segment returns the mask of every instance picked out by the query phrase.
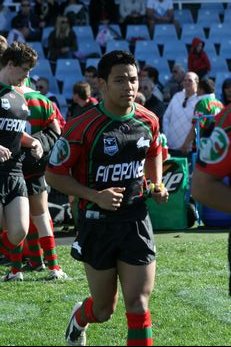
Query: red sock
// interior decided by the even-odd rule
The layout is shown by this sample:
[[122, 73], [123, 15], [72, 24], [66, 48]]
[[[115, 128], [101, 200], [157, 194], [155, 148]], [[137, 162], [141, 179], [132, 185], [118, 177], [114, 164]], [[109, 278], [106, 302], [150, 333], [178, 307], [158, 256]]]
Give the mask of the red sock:
[[27, 237], [27, 242], [30, 254], [29, 255], [30, 259], [30, 263], [32, 267], [35, 267], [42, 264], [43, 262], [43, 252], [40, 245], [39, 237], [37, 229], [33, 222], [30, 219], [29, 231]]
[[16, 272], [21, 272], [22, 266], [22, 261], [23, 253], [22, 254], [23, 247], [23, 242], [24, 244], [23, 240], [19, 245], [12, 250], [11, 255], [11, 261], [12, 265], [11, 272], [14, 274], [18, 273]]
[[57, 257], [55, 241], [54, 236], [48, 236], [40, 238], [40, 243], [44, 253], [44, 257], [48, 264], [48, 268], [51, 270], [57, 269], [58, 271], [60, 268], [59, 264], [58, 266], [58, 261]]
[[127, 319], [128, 329], [127, 346], [153, 346], [152, 331], [152, 324], [150, 311], [148, 311], [142, 314], [128, 313], [126, 313]]
[[90, 298], [85, 299], [83, 303], [80, 308], [76, 311], [75, 316], [77, 324], [81, 327], [85, 327], [88, 323], [94, 323], [98, 322], [95, 316], [94, 317], [93, 306], [93, 301], [92, 297], [88, 297]]
[[9, 240], [8, 241], [7, 231], [5, 230], [1, 232], [0, 239], [0, 254], [3, 254], [9, 261], [10, 259], [10, 252], [8, 246], [7, 247]]

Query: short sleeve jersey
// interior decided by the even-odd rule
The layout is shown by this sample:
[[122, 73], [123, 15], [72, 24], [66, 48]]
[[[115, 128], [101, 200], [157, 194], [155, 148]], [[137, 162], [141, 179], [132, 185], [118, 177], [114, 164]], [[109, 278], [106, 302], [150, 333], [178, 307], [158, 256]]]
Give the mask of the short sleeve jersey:
[[28, 119], [27, 130], [28, 134], [33, 134], [47, 127], [56, 117], [56, 111], [54, 107], [52, 102], [46, 97], [44, 96], [39, 92], [33, 90], [29, 88], [24, 87], [23, 91], [25, 99], [26, 99], [30, 114]]
[[[123, 206], [118, 210], [118, 214], [127, 207], [139, 202], [143, 201], [144, 171], [145, 158], [158, 156], [162, 149], [159, 140], [159, 127], [158, 118], [151, 112], [141, 105], [135, 104], [132, 112], [122, 117], [117, 117], [108, 113], [102, 102], [76, 118], [67, 123], [62, 136], [56, 143], [52, 151], [47, 170], [57, 174], [68, 175], [71, 169], [72, 176], [79, 182], [84, 185], [97, 190], [102, 190], [111, 187], [126, 187], [124, 195]], [[79, 207], [82, 209], [95, 209], [100, 210], [98, 206], [86, 201], [80, 199]]]
[[200, 149], [196, 166], [200, 170], [206, 173], [222, 178], [227, 176], [231, 178], [231, 105], [229, 105], [224, 109], [215, 117], [216, 119], [215, 127], [212, 133], [209, 138], [201, 138]]
[[0, 145], [8, 148], [12, 153], [11, 158], [4, 163], [0, 163], [0, 174], [17, 174], [22, 172], [22, 165], [20, 160], [21, 148], [21, 140], [22, 134], [26, 128], [27, 119], [29, 114], [28, 108], [24, 97], [22, 93], [16, 88], [0, 83]]

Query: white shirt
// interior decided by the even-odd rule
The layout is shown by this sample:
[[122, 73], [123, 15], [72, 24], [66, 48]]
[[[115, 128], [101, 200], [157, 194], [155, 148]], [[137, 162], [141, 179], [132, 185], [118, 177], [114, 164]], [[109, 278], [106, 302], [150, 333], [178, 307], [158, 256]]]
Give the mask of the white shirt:
[[188, 98], [186, 104], [185, 109], [182, 105], [185, 99], [185, 89], [175, 94], [172, 98], [164, 114], [163, 119], [163, 131], [167, 138], [168, 143], [168, 147], [171, 149], [179, 150], [184, 143], [186, 138], [190, 131], [192, 127], [192, 121], [194, 113], [194, 109], [196, 104], [201, 98], [195, 94]]
[[152, 9], [160, 16], [164, 16], [168, 10], [172, 10], [173, 8], [173, 1], [171, 0], [165, 0], [162, 2], [157, 1], [159, 0], [147, 0], [147, 4], [146, 8], [151, 9]]

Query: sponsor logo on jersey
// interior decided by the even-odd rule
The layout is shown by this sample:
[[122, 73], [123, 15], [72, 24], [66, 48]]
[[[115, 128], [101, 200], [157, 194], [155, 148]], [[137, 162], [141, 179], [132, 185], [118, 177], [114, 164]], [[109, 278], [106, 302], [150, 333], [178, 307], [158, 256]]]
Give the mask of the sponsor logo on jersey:
[[53, 148], [52, 151], [49, 161], [50, 163], [51, 164], [55, 166], [59, 166], [61, 165], [69, 159], [70, 155], [70, 148], [69, 144], [67, 140], [61, 137], [61, 138], [58, 139]]
[[29, 112], [28, 106], [24, 103], [22, 105], [22, 110]]
[[0, 118], [0, 130], [10, 131], [21, 132], [25, 131], [26, 125], [26, 120], [15, 119], [11, 118]]
[[105, 137], [103, 141], [104, 141], [104, 153], [111, 156], [115, 155], [119, 150], [118, 147], [117, 142], [115, 137]]
[[145, 140], [144, 137], [141, 137], [137, 142], [137, 148], [148, 147], [150, 147], [150, 139]]
[[200, 142], [200, 159], [206, 163], [210, 163], [214, 164], [220, 162], [224, 159], [227, 154], [230, 144], [229, 138], [228, 137], [224, 129], [217, 127], [216, 127], [209, 138], [202, 138]]
[[9, 100], [5, 98], [2, 98], [1, 101], [1, 107], [6, 110], [9, 110], [11, 108]]
[[144, 174], [144, 160], [140, 161], [132, 161], [127, 163], [123, 163], [113, 164], [106, 166], [102, 166], [102, 165], [98, 167], [96, 175], [96, 181], [99, 182], [108, 182], [110, 181], [115, 182], [137, 178], [142, 177]]

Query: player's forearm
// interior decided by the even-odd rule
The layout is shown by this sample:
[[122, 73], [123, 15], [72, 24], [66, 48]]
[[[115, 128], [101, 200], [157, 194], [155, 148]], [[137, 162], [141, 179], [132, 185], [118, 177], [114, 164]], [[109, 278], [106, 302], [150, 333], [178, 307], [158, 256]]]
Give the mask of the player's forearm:
[[163, 166], [162, 159], [162, 153], [159, 154], [159, 155], [153, 158], [150, 158], [146, 159], [145, 166], [145, 174], [146, 178], [151, 180], [152, 182], [156, 184], [160, 184], [162, 181]]
[[195, 169], [192, 180], [192, 196], [198, 201], [202, 204], [211, 208], [219, 210], [226, 212], [231, 213], [231, 188], [223, 183], [221, 180], [217, 180], [216, 178], [209, 175], [201, 172]]
[[54, 174], [48, 171], [47, 170], [45, 176], [48, 184], [55, 189], [67, 195], [72, 195], [94, 202], [96, 201], [97, 191], [81, 184], [77, 181], [71, 176], [67, 175], [66, 176], [57, 174]]

